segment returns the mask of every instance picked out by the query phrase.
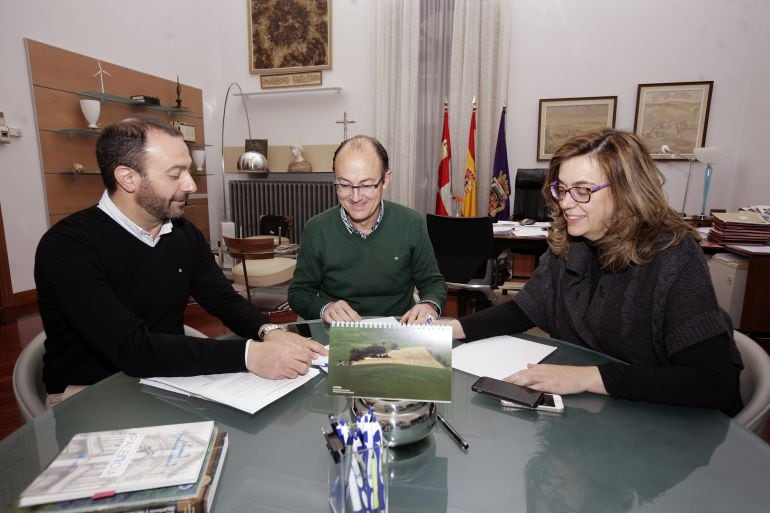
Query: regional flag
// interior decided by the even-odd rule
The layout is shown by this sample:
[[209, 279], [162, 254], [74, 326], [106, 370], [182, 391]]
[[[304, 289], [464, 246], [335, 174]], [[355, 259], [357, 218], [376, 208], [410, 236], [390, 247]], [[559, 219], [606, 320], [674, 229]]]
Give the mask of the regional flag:
[[506, 108], [503, 106], [499, 127], [494, 160], [493, 176], [491, 182], [488, 213], [495, 221], [508, 220], [510, 211], [510, 183], [506, 141], [505, 130], [505, 122]]
[[443, 129], [440, 153], [441, 157], [438, 169], [438, 189], [436, 199], [436, 215], [450, 216], [451, 201], [452, 199], [451, 190], [451, 149], [448, 116], [448, 101], [444, 100]]
[[465, 195], [463, 200], [462, 213], [462, 217], [475, 217], [477, 212], [476, 170], [475, 165], [475, 146], [476, 124], [476, 99], [474, 96], [470, 128], [467, 157], [466, 158], [465, 172], [464, 191]]

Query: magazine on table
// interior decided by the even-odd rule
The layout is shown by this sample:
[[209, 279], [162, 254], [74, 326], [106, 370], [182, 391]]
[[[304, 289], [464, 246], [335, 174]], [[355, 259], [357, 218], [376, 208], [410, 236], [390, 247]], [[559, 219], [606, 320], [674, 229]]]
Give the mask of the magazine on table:
[[121, 493], [98, 499], [75, 499], [24, 508], [11, 508], [8, 513], [141, 513], [155, 512], [172, 513], [207, 513], [211, 511], [228, 448], [228, 436], [226, 432], [216, 432], [212, 440], [203, 466], [203, 470], [194, 484], [188, 484]]
[[95, 500], [129, 492], [197, 483], [215, 434], [214, 421], [201, 422], [134, 428], [76, 434], [56, 458], [20, 495], [19, 506], [24, 507], [62, 501], [87, 498]]

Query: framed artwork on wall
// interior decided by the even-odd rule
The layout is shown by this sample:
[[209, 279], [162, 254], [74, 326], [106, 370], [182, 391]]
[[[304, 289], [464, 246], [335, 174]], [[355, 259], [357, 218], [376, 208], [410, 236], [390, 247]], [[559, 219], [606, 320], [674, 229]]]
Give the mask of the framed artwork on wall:
[[641, 139], [654, 159], [661, 160], [683, 160], [675, 155], [666, 154], [661, 151], [661, 146], [667, 145], [674, 151], [688, 157], [694, 157], [694, 148], [703, 146], [705, 142], [713, 84], [713, 80], [700, 82], [639, 84], [637, 96], [634, 131]]
[[247, 0], [248, 8], [249, 65], [250, 73], [263, 75], [294, 73], [331, 69], [332, 61], [331, 38], [331, 0]]
[[614, 128], [616, 112], [617, 96], [598, 97], [541, 99], [539, 105], [537, 160], [549, 160], [558, 148], [568, 140], [576, 135], [589, 131], [604, 128]]

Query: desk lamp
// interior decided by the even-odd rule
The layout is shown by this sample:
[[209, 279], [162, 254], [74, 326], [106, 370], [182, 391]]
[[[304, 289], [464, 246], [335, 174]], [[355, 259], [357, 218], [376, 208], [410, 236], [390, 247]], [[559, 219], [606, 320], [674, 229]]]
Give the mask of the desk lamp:
[[682, 207], [681, 211], [681, 215], [686, 218], [685, 210], [692, 170], [694, 160], [697, 160], [693, 157], [689, 157], [685, 155], [672, 150], [669, 146], [664, 144], [660, 147], [660, 152], [664, 154], [668, 154], [677, 156], [681, 158], [689, 161], [689, 165]]
[[[225, 220], [229, 219], [227, 207], [227, 199], [226, 178], [224, 154], [224, 148], [225, 144], [224, 135], [227, 102], [230, 95], [231, 89], [235, 86], [240, 92], [246, 117], [249, 136], [250, 141], [252, 137], [249, 117], [244, 94], [239, 84], [234, 82], [229, 85], [226, 93], [223, 110], [222, 123], [221, 143], [222, 147], [221, 159], [222, 165], [223, 203], [225, 211]], [[246, 151], [238, 158], [236, 166], [238, 171], [250, 173], [255, 173], [257, 178], [267, 178], [269, 172], [267, 168], [267, 159], [261, 153], [253, 151]]]
[[712, 165], [722, 162], [727, 156], [727, 152], [723, 148], [717, 147], [700, 147], [693, 150], [696, 158], [699, 161], [706, 164], [704, 180], [704, 185], [702, 209], [700, 216], [702, 220], [706, 218], [706, 211], [711, 179], [713, 172]]

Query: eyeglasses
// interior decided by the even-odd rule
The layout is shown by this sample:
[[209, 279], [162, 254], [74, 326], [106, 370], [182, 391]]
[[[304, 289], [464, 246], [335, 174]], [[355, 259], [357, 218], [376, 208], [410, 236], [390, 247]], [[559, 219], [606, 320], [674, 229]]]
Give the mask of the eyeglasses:
[[612, 186], [610, 182], [592, 187], [580, 186], [575, 186], [568, 188], [561, 187], [558, 185], [558, 181], [554, 181], [549, 184], [551, 193], [554, 199], [561, 201], [563, 200], [568, 192], [574, 201], [578, 203], [588, 203], [591, 199], [591, 194], [607, 187]]
[[357, 190], [363, 195], [371, 195], [383, 181], [384, 176], [383, 174], [375, 184], [364, 184], [355, 186], [351, 184], [334, 182], [334, 185], [338, 194], [345, 196], [352, 195], [355, 190]]

